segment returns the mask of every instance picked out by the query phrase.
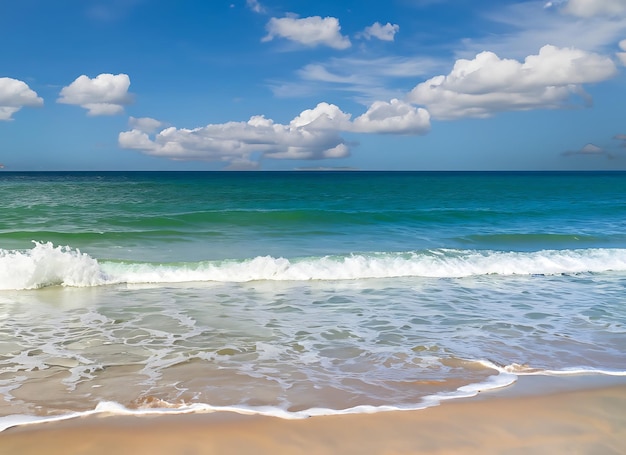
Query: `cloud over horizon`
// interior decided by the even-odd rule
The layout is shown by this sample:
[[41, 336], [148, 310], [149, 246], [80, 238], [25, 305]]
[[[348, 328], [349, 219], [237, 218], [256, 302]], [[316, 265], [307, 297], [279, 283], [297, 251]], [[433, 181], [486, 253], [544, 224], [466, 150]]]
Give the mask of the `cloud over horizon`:
[[578, 150], [569, 150], [562, 153], [562, 156], [573, 156], [596, 157], [603, 157], [607, 159], [614, 159], [615, 157], [613, 154], [601, 147], [591, 143], [589, 143]]
[[124, 107], [132, 102], [132, 98], [128, 92], [130, 84], [130, 77], [126, 74], [114, 74], [103, 73], [92, 79], [85, 75], [80, 76], [68, 86], [64, 87], [61, 91], [57, 102], [63, 104], [77, 105], [88, 110], [88, 116], [112, 115], [121, 114], [124, 112]]
[[17, 112], [24, 107], [36, 107], [44, 105], [43, 99], [24, 82], [16, 79], [5, 77], [0, 77], [0, 121], [8, 121], [13, 120], [12, 116]]
[[132, 130], [119, 133], [119, 145], [123, 148], [140, 151], [144, 154], [178, 160], [220, 161], [234, 165], [244, 163], [246, 167], [250, 167], [261, 158], [312, 160], [348, 157], [351, 149], [339, 133], [346, 132], [380, 134], [426, 134], [430, 129], [430, 117], [425, 109], [415, 107], [398, 100], [374, 103], [365, 113], [352, 121], [350, 114], [345, 113], [335, 105], [321, 102], [314, 108], [303, 111], [287, 124], [280, 124], [261, 115], [252, 117], [246, 122], [229, 122], [222, 124], [210, 124], [204, 127], [192, 129], [169, 127], [152, 136], [138, 127], [138, 121], [131, 122]]

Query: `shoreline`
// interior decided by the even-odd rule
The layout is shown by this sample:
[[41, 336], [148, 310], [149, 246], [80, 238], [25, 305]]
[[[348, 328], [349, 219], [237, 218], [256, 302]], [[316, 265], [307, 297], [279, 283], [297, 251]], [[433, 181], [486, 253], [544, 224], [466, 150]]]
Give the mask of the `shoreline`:
[[244, 415], [227, 412], [163, 415], [94, 415], [55, 422], [24, 425], [10, 428], [0, 434], [0, 454], [19, 453], [25, 455], [44, 453], [48, 455], [65, 454], [196, 454], [231, 453], [279, 454], [384, 453], [405, 454], [492, 453], [623, 453], [626, 436], [626, 377], [586, 376], [546, 377], [522, 376], [512, 387], [480, 393], [477, 397], [443, 401], [439, 406], [413, 411], [386, 411], [369, 414], [320, 416], [299, 420], [291, 420], [255, 415]]

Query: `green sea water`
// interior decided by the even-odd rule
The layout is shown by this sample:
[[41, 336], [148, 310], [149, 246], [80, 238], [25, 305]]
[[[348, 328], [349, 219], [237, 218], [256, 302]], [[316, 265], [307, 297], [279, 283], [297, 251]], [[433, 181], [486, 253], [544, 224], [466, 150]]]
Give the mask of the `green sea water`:
[[0, 391], [5, 399], [0, 411], [6, 422], [42, 416], [89, 412], [111, 402], [126, 409], [203, 407], [210, 409], [229, 407], [292, 417], [312, 414], [430, 406], [438, 401], [512, 383], [521, 374], [625, 374], [626, 272], [626, 173], [223, 172], [173, 173], [162, 172], [8, 173], [0, 173]]

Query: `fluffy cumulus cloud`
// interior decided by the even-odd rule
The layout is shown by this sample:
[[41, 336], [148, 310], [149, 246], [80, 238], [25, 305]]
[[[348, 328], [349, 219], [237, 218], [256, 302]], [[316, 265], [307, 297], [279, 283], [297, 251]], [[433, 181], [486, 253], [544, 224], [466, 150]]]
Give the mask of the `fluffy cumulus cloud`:
[[61, 91], [57, 102], [65, 104], [78, 105], [88, 110], [88, 115], [95, 116], [120, 114], [124, 112], [124, 106], [132, 103], [132, 98], [128, 92], [130, 84], [130, 79], [128, 75], [124, 74], [113, 75], [104, 73], [99, 75], [92, 79], [85, 75], [80, 76], [68, 86], [64, 87]]
[[19, 80], [6, 77], [0, 77], [0, 121], [5, 121], [12, 120], [12, 116], [24, 106], [34, 107], [43, 105], [43, 99], [25, 83]]
[[314, 108], [303, 111], [287, 124], [277, 123], [263, 116], [253, 116], [246, 122], [231, 122], [220, 124], [211, 124], [201, 128], [189, 129], [168, 127], [154, 135], [136, 126], [130, 130], [119, 134], [120, 147], [140, 151], [145, 154], [179, 160], [222, 161], [232, 168], [252, 168], [256, 166], [259, 158], [312, 160], [347, 157], [351, 151], [342, 136], [342, 132], [374, 133], [425, 134], [430, 130], [429, 115], [424, 109], [416, 108], [398, 100], [387, 103], [382, 102], [374, 103], [366, 113], [352, 121], [350, 116], [335, 105], [321, 102]]
[[322, 45], [337, 49], [345, 49], [350, 47], [351, 43], [349, 39], [341, 34], [341, 28], [338, 19], [333, 17], [327, 17], [323, 18], [319, 16], [300, 18], [295, 15], [290, 15], [283, 18], [271, 18], [266, 27], [268, 34], [261, 40], [264, 42], [270, 41], [277, 37], [284, 38], [310, 47], [314, 47]]
[[426, 134], [430, 129], [430, 116], [427, 110], [413, 106], [397, 99], [393, 99], [389, 102], [377, 101], [372, 104], [366, 113], [356, 118], [353, 123], [352, 130], [358, 132], [388, 134]]
[[359, 35], [367, 39], [375, 38], [384, 41], [394, 41], [395, 34], [399, 31], [399, 25], [395, 24], [388, 23], [384, 25], [378, 22], [376, 22], [367, 28]]
[[577, 96], [589, 101], [589, 96], [582, 90], [582, 84], [598, 82], [612, 77], [617, 71], [614, 62], [607, 57], [572, 48], [558, 48], [547, 44], [535, 55], [530, 55], [522, 62], [510, 59], [503, 59], [491, 52], [480, 52], [473, 60], [459, 59], [449, 74], [434, 77], [416, 86], [408, 96], [408, 100], [413, 103], [426, 106], [433, 117], [440, 119], [450, 119], [466, 117], [487, 117], [497, 112], [546, 108], [560, 108], [572, 105], [573, 97]]
[[318, 130], [344, 130], [349, 129], [351, 115], [343, 112], [340, 108], [333, 104], [322, 102], [312, 109], [308, 109], [303, 111], [290, 122], [289, 126], [293, 128], [302, 128]]
[[342, 122], [344, 118], [341, 112], [332, 105], [320, 105], [312, 112], [305, 112], [288, 124], [280, 124], [261, 116], [253, 116], [246, 122], [229, 122], [222, 124], [210, 124], [200, 128], [191, 129], [168, 127], [152, 137], [148, 133], [135, 129], [119, 134], [119, 145], [124, 148], [139, 150], [147, 154], [181, 160], [223, 161], [229, 163], [237, 161], [250, 161], [253, 156], [260, 154], [267, 157], [285, 159], [317, 159], [341, 157], [348, 155], [348, 148], [333, 126], [333, 115], [339, 114], [338, 123]]
[[563, 11], [572, 15], [586, 18], [599, 15], [614, 16], [622, 16], [626, 15], [626, 1], [622, 0], [568, 0], [563, 6]]

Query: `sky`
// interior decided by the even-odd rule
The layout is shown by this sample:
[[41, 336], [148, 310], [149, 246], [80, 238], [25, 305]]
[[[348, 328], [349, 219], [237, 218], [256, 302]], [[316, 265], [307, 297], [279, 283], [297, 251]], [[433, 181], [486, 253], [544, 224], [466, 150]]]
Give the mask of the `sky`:
[[3, 45], [0, 61], [0, 162], [6, 170], [295, 170], [322, 169], [395, 170], [626, 170], [626, 0], [555, 0], [551, 1], [463, 0], [320, 0], [313, 2], [285, 0], [3, 0], [0, 16], [0, 35]]

